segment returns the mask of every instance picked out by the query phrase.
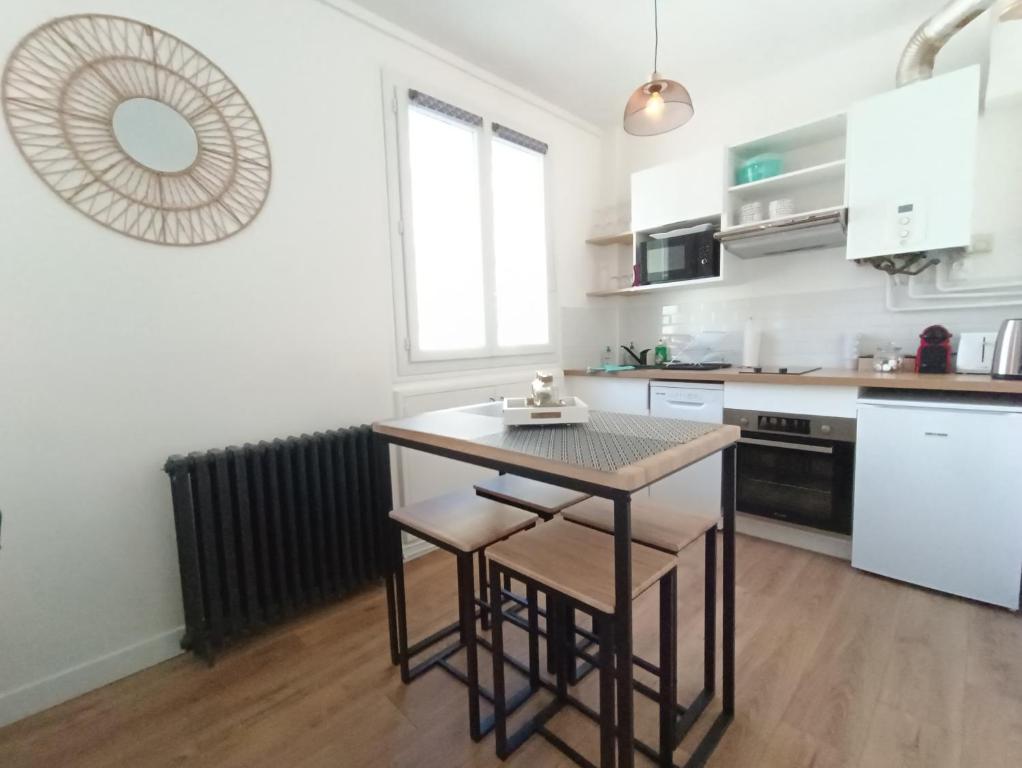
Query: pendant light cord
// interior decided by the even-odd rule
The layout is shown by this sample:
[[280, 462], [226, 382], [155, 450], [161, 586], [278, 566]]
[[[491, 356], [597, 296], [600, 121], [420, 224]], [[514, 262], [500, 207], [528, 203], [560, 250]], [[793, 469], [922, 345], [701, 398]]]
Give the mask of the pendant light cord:
[[654, 8], [654, 28], [655, 32], [654, 55], [653, 71], [657, 72], [658, 45], [659, 41], [658, 24], [658, 0], [653, 0]]

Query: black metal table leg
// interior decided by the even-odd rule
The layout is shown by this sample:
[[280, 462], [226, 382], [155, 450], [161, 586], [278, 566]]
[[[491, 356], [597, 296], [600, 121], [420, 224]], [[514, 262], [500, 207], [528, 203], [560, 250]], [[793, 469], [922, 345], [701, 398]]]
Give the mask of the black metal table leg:
[[660, 579], [659, 590], [660, 605], [659, 616], [660, 623], [659, 686], [659, 764], [665, 768], [672, 768], [675, 738], [677, 687], [677, 569], [673, 568]]
[[388, 616], [388, 626], [390, 646], [391, 663], [396, 666], [399, 662], [396, 622], [396, 611], [395, 588], [394, 577], [393, 572], [388, 572], [385, 577], [386, 596]]
[[501, 760], [506, 759], [508, 755], [508, 748], [505, 693], [504, 666], [502, 592], [495, 586], [501, 583], [498, 579], [498, 566], [491, 562], [489, 566], [489, 582], [496, 587], [490, 590], [491, 608], [491, 652], [493, 663], [493, 710], [496, 753]]
[[547, 671], [551, 676], [557, 673], [557, 659], [560, 652], [560, 645], [555, 639], [560, 637], [559, 621], [560, 615], [558, 601], [554, 595], [547, 593], [545, 613], [547, 644]]
[[717, 555], [716, 528], [711, 528], [705, 535], [704, 599], [704, 690], [711, 694], [715, 691], [716, 681], [716, 629]]
[[462, 640], [466, 649], [466, 672], [468, 680], [470, 735], [474, 742], [481, 740], [477, 646], [476, 641], [473, 572], [473, 559], [471, 553], [457, 555], [458, 592], [459, 596], [459, 616], [461, 627]]
[[615, 597], [614, 634], [616, 657], [618, 760], [619, 768], [632, 768], [634, 760], [633, 666], [632, 661], [631, 536], [630, 493], [614, 498]]
[[723, 698], [722, 707], [725, 715], [734, 715], [735, 681], [735, 561], [736, 447], [732, 445], [723, 451], [722, 462], [722, 497], [723, 519], [723, 627], [722, 632]]
[[615, 768], [614, 716], [613, 629], [611, 621], [597, 620], [594, 628], [599, 639], [598, 657], [599, 663], [599, 718], [601, 745], [601, 768]]
[[529, 631], [528, 644], [529, 666], [529, 684], [532, 691], [539, 691], [540, 683], [539, 654], [538, 593], [534, 585], [527, 586], [528, 622]]
[[477, 557], [478, 563], [479, 599], [481, 604], [480, 611], [480, 625], [483, 631], [488, 630], [490, 626], [489, 611], [489, 599], [487, 594], [488, 582], [486, 572], [486, 564], [485, 555], [483, 550], [479, 550]]
[[575, 651], [576, 633], [575, 610], [567, 605], [562, 615], [563, 621], [561, 628], [564, 640], [562, 647], [567, 659], [567, 682], [573, 686], [577, 684], [579, 680]]

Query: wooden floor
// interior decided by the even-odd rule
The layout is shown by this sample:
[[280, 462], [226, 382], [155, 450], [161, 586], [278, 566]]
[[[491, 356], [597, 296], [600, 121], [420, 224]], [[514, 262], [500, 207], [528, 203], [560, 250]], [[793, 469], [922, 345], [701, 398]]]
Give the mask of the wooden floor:
[[[716, 766], [983, 767], [1022, 766], [1022, 620], [1016, 615], [865, 575], [841, 561], [742, 536], [738, 543], [737, 717], [709, 764]], [[492, 736], [475, 745], [467, 736], [465, 690], [439, 668], [406, 688], [390, 666], [383, 589], [374, 589], [231, 649], [211, 669], [185, 655], [0, 730], [0, 764], [5, 768], [28, 766], [328, 766], [335, 768], [496, 766]], [[413, 637], [454, 618], [453, 561], [436, 552], [408, 565]], [[701, 546], [682, 557], [679, 617], [681, 692], [691, 697], [700, 681]], [[554, 729], [595, 760], [596, 728], [574, 713], [564, 712], [553, 721]], [[636, 651], [652, 655], [656, 650], [655, 589], [636, 606]], [[566, 766], [570, 763], [537, 736], [506, 763], [510, 766]], [[652, 740], [655, 724], [653, 707], [637, 699], [637, 732]], [[592, 675], [580, 686], [582, 698], [593, 699]], [[680, 764], [685, 758], [684, 744], [675, 757]]]

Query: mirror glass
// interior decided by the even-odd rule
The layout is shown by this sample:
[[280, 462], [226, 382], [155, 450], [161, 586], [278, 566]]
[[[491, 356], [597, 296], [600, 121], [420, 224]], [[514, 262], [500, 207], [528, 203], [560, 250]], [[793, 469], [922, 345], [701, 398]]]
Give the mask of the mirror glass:
[[137, 162], [155, 171], [170, 173], [183, 171], [190, 167], [197, 157], [198, 141], [195, 131], [185, 117], [172, 108], [159, 101], [143, 97], [129, 99], [118, 105], [113, 116], [113, 132], [124, 151]]

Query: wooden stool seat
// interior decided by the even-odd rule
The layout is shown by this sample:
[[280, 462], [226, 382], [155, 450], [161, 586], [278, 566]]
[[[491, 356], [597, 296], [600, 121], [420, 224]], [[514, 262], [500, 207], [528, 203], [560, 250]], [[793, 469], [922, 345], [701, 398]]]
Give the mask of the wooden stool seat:
[[478, 495], [467, 489], [430, 499], [393, 510], [389, 516], [403, 527], [445, 548], [459, 552], [472, 553], [537, 523], [536, 515]]
[[[669, 553], [676, 554], [701, 538], [718, 523], [715, 519], [687, 514], [665, 504], [646, 500], [640, 501], [633, 500], [631, 506], [631, 529], [633, 541]], [[567, 520], [612, 534], [614, 530], [614, 509], [612, 500], [598, 498], [590, 498], [565, 510], [562, 515]]]
[[[599, 531], [558, 518], [489, 547], [485, 552], [488, 559], [605, 614], [612, 614], [615, 609], [614, 568], [614, 540]], [[632, 598], [637, 597], [677, 566], [675, 558], [639, 544], [632, 544]]]
[[478, 494], [528, 510], [548, 519], [557, 514], [567, 507], [589, 498], [588, 494], [513, 475], [506, 474], [493, 477], [474, 486]]

